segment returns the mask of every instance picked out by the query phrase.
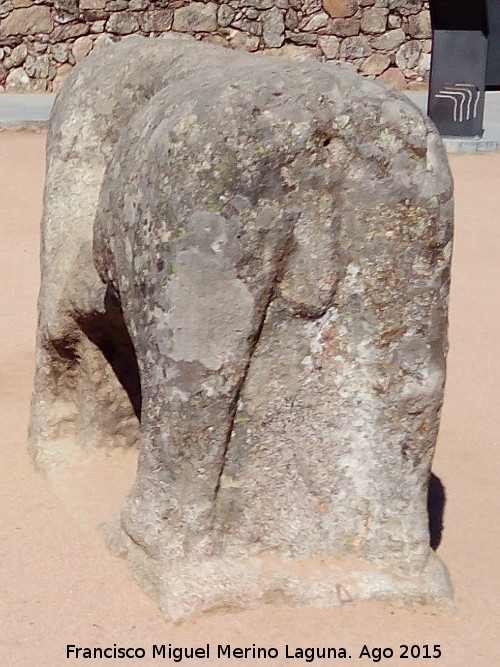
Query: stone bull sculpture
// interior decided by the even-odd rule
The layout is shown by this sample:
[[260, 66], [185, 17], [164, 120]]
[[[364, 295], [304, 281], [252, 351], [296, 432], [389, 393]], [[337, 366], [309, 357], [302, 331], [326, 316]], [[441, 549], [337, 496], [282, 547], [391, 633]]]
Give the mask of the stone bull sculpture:
[[320, 63], [298, 63], [235, 52], [172, 36], [158, 40], [131, 39], [89, 58], [75, 70], [56, 101], [50, 125], [42, 245], [42, 278], [35, 386], [30, 433], [30, 449], [40, 468], [67, 462], [94, 448], [140, 446], [137, 477], [125, 506], [117, 539], [139, 580], [156, 595], [166, 616], [177, 622], [207, 610], [244, 608], [263, 601], [326, 606], [373, 597], [413, 603], [450, 598], [446, 570], [428, 546], [427, 489], [443, 393], [452, 212], [452, 185], [443, 148], [433, 126], [406, 100], [370, 81]]

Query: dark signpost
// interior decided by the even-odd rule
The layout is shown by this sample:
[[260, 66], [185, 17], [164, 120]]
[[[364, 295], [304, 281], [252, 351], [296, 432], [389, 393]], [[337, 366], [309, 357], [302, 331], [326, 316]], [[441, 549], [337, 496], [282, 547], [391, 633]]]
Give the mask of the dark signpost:
[[428, 112], [442, 135], [449, 136], [480, 137], [483, 132], [483, 119], [486, 86], [500, 86], [500, 0], [430, 0], [430, 8], [433, 33], [433, 41]]

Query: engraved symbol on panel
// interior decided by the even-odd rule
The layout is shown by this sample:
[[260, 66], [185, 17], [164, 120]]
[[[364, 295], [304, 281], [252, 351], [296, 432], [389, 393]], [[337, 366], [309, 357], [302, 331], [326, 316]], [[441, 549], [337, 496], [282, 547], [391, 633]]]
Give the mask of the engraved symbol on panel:
[[434, 96], [437, 98], [449, 99], [453, 104], [453, 121], [461, 123], [477, 117], [477, 111], [481, 95], [481, 91], [473, 84], [457, 83], [459, 84], [447, 84]]

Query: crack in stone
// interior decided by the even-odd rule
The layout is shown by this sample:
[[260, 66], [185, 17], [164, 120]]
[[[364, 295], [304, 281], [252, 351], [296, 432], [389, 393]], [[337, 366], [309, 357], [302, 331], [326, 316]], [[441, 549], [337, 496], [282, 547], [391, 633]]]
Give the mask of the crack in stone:
[[[294, 245], [293, 240], [293, 228], [292, 228], [284, 245], [283, 253], [277, 262], [275, 274], [269, 291], [260, 322], [252, 341], [248, 355], [247, 362], [243, 371], [239, 382], [229, 411], [230, 415], [228, 431], [222, 454], [222, 461], [217, 481], [214, 489], [213, 502], [215, 508], [221, 486], [221, 482], [224, 472], [227, 454], [232, 436], [239, 400], [246, 381], [254, 353], [259, 341], [266, 321], [269, 308], [276, 296], [276, 289], [279, 284], [284, 264], [287, 258], [293, 250]], [[213, 514], [212, 529], [215, 523], [216, 511], [214, 510]]]

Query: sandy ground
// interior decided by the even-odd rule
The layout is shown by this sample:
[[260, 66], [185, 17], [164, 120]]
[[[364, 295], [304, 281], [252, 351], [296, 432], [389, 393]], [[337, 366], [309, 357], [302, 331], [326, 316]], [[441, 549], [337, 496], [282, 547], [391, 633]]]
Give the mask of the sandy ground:
[[[500, 394], [500, 358], [498, 354], [500, 314], [500, 155], [454, 156], [451, 161], [456, 183], [456, 246], [454, 260], [448, 385], [434, 470], [446, 490], [443, 537], [438, 551], [449, 567], [456, 591], [456, 613], [439, 614], [427, 609], [400, 609], [377, 603], [325, 610], [264, 607], [255, 611], [208, 618], [176, 628], [160, 618], [155, 606], [132, 581], [125, 564], [108, 553], [95, 523], [115, 514], [134, 470], [132, 460], [112, 460], [53, 479], [51, 488], [32, 468], [25, 446], [33, 367], [38, 273], [38, 226], [42, 199], [44, 134], [0, 132], [0, 418], [1, 422], [0, 515], [0, 667], [92, 664], [94, 660], [66, 658], [68, 643], [81, 647], [143, 647], [147, 655], [143, 659], [103, 659], [104, 664], [140, 665], [173, 664], [173, 660], [152, 657], [152, 644], [199, 648], [210, 643], [210, 659], [186, 659], [182, 663], [293, 666], [306, 665], [306, 660], [285, 658], [285, 645], [294, 653], [296, 647], [345, 647], [352, 659], [315, 660], [314, 664], [373, 665], [378, 656], [358, 658], [363, 648], [392, 647], [395, 657], [380, 660], [383, 665], [438, 665], [442, 667], [494, 667], [500, 664], [499, 492], [500, 432], [498, 401]], [[216, 659], [217, 644], [245, 647], [253, 645], [280, 649], [277, 659]], [[435, 644], [440, 646], [441, 658], [399, 658], [401, 644], [428, 646], [432, 656]]]

